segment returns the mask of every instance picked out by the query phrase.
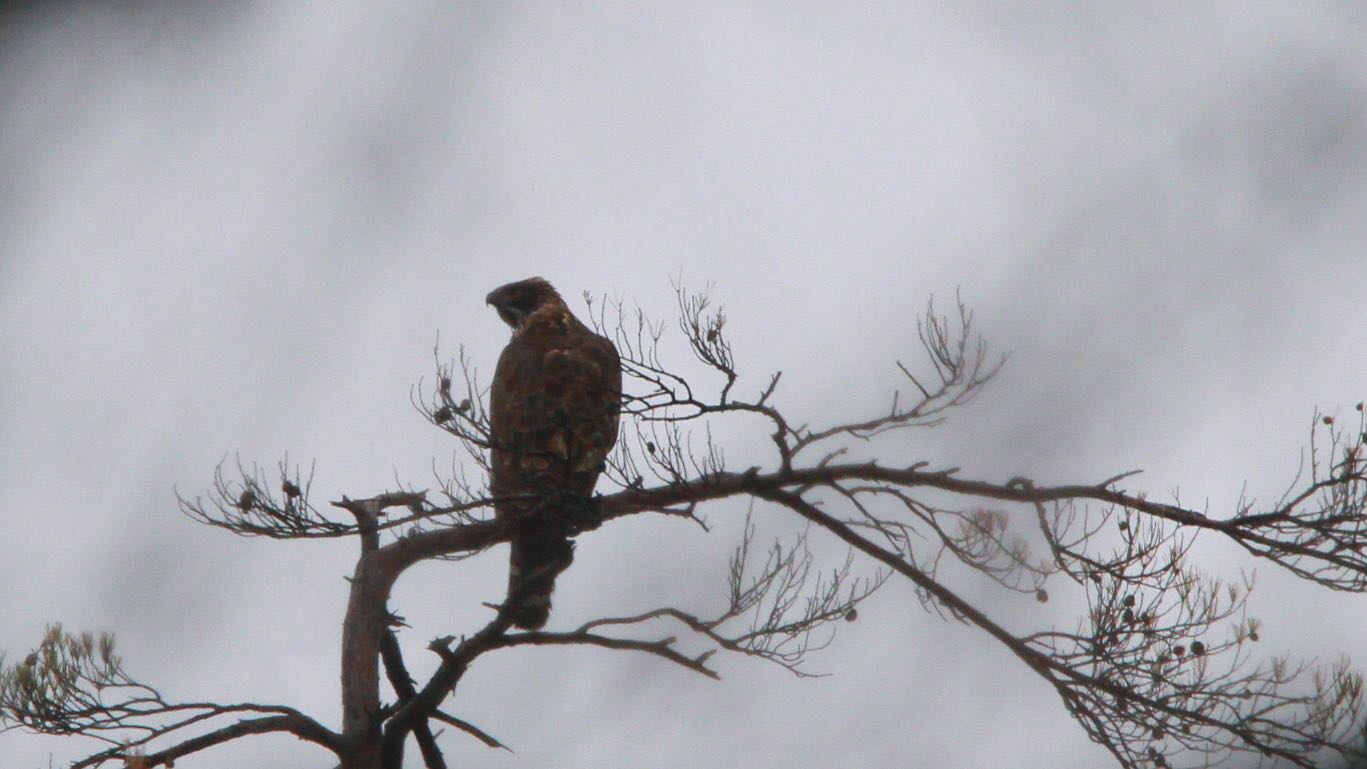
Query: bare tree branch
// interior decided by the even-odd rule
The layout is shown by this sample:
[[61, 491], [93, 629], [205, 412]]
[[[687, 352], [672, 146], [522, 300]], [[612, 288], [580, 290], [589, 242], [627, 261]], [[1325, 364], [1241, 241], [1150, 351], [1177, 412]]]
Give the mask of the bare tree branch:
[[[710, 526], [700, 512], [708, 502], [737, 497], [768, 504], [806, 522], [809, 532], [764, 547], [748, 515], [724, 582], [723, 601], [709, 613], [669, 606], [621, 616], [578, 618], [564, 631], [510, 632], [516, 593], [495, 606], [495, 617], [470, 636], [438, 638], [428, 646], [441, 661], [421, 688], [409, 677], [388, 610], [393, 587], [407, 569], [426, 560], [466, 558], [511, 538], [511, 524], [492, 519], [487, 476], [492, 438], [485, 385], [464, 349], [449, 363], [437, 357], [435, 386], [416, 385], [410, 399], [428, 421], [453, 437], [474, 473], [456, 461], [429, 494], [398, 481], [391, 492], [330, 503], [351, 517], [342, 521], [310, 505], [313, 475], [282, 461], [275, 476], [238, 462], [231, 480], [220, 462], [208, 493], [179, 503], [193, 519], [242, 535], [284, 539], [357, 538], [359, 546], [341, 638], [342, 726], [338, 734], [280, 705], [169, 704], [155, 690], [125, 677], [109, 640], [50, 631], [41, 648], [0, 677], [0, 717], [8, 728], [93, 736], [111, 745], [77, 766], [130, 759], [152, 741], [223, 715], [252, 716], [138, 758], [151, 767], [244, 736], [281, 730], [335, 752], [344, 769], [399, 769], [408, 735], [414, 735], [427, 767], [445, 768], [431, 720], [458, 728], [494, 748], [504, 743], [440, 708], [475, 662], [490, 650], [527, 646], [579, 645], [643, 652], [715, 679], [709, 660], [718, 649], [761, 659], [805, 676], [810, 655], [830, 643], [839, 622], [855, 620], [859, 606], [892, 578], [909, 581], [926, 608], [986, 632], [1050, 685], [1083, 729], [1124, 767], [1212, 766], [1242, 752], [1301, 768], [1318, 766], [1325, 751], [1355, 756], [1364, 714], [1362, 678], [1343, 662], [1321, 667], [1253, 654], [1261, 625], [1244, 611], [1253, 579], [1227, 582], [1191, 567], [1189, 552], [1198, 533], [1227, 537], [1252, 554], [1326, 588], [1367, 593], [1367, 424], [1358, 403], [1356, 420], [1316, 413], [1306, 458], [1286, 493], [1269, 505], [1243, 498], [1227, 517], [1126, 489], [1136, 471], [1118, 473], [1094, 483], [1047, 485], [1026, 478], [974, 479], [918, 461], [851, 460], [851, 450], [878, 452], [887, 433], [940, 426], [995, 378], [1005, 359], [991, 355], [962, 299], [948, 316], [929, 306], [917, 326], [926, 361], [919, 366], [896, 363], [903, 385], [884, 409], [844, 422], [794, 420], [779, 407], [780, 372], [749, 380], [736, 359], [728, 317], [707, 291], [694, 293], [675, 283], [681, 346], [705, 374], [692, 380], [669, 364], [667, 325], [618, 300], [588, 301], [592, 324], [618, 346], [627, 383], [623, 406], [628, 424], [605, 469], [609, 492], [585, 501], [586, 515], [566, 526], [572, 536], [629, 515], [655, 513]], [[985, 576], [1001, 588], [1048, 603], [1056, 579], [1087, 601], [1075, 627], [1009, 630], [950, 586], [959, 573]], [[713, 423], [733, 418], [761, 426], [768, 438], [763, 461], [733, 470]], [[845, 559], [823, 566], [807, 545], [812, 530], [849, 546]], [[628, 637], [659, 629], [685, 629], [709, 649], [685, 654], [675, 636]], [[390, 706], [380, 703], [380, 662], [397, 697]]]
[[270, 732], [287, 732], [338, 754], [343, 750], [342, 738], [291, 707], [251, 703], [229, 704], [195, 702], [176, 703], [166, 700], [159, 691], [126, 675], [111, 634], [68, 634], [58, 623], [49, 627], [40, 645], [20, 662], [0, 669], [0, 730], [22, 728], [47, 734], [86, 735], [113, 745], [74, 766], [94, 766], [128, 757], [131, 751], [185, 728], [203, 724], [220, 716], [266, 714], [262, 718], [246, 719], [144, 757], [147, 766], [155, 766], [218, 744], [249, 735]]
[[[409, 676], [396, 635], [392, 630], [387, 630], [381, 642], [381, 656], [385, 666], [387, 677], [398, 698], [395, 707], [400, 707], [415, 697], [417, 693], [413, 679]], [[426, 769], [446, 769], [446, 763], [426, 719], [413, 722], [412, 731], [421, 751]], [[389, 749], [394, 755], [386, 755], [384, 764], [400, 767], [402, 763], [402, 742], [397, 742]]]
[[712, 655], [710, 651], [695, 657], [690, 657], [681, 653], [674, 648], [676, 639], [672, 637], [651, 641], [610, 637], [585, 631], [563, 633], [533, 631], [501, 636], [490, 648], [504, 648], [527, 645], [588, 645], [611, 649], [640, 651], [656, 655], [666, 660], [714, 679], [719, 677], [716, 672], [706, 666], [707, 659]]
[[430, 717], [452, 726], [473, 736], [489, 747], [514, 752], [510, 748], [478, 727], [466, 721], [439, 710], [434, 710]]

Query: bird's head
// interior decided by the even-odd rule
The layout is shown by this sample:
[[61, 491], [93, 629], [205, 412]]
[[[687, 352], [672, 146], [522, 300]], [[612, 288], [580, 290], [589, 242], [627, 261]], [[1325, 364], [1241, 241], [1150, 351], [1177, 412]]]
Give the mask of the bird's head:
[[486, 302], [494, 307], [503, 321], [516, 331], [531, 314], [548, 302], [560, 301], [559, 295], [549, 282], [540, 277], [532, 277], [498, 287], [487, 295]]

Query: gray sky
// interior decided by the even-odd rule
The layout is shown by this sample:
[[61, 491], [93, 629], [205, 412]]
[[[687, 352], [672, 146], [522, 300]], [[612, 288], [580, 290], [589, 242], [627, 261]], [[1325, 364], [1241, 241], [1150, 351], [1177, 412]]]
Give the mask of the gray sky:
[[[567, 294], [620, 292], [668, 318], [671, 274], [718, 287], [750, 392], [782, 368], [779, 404], [798, 421], [881, 410], [896, 383], [894, 359], [915, 359], [915, 316], [932, 293], [946, 301], [960, 287], [994, 346], [1014, 355], [996, 384], [944, 428], [905, 439], [893, 457], [936, 461], [996, 481], [1027, 472], [1041, 482], [1086, 482], [1142, 466], [1138, 487], [1230, 510], [1244, 480], [1263, 499], [1290, 482], [1314, 407], [1347, 413], [1367, 392], [1363, 295], [1367, 280], [1367, 15], [1357, 3], [1144, 3], [1128, 11], [1097, 3], [687, 4], [402, 4], [263, 3], [230, 10], [168, 3], [68, 4], [46, 16], [0, 15], [0, 517], [0, 649], [27, 650], [48, 622], [117, 631], [128, 668], [174, 697], [278, 701], [338, 723], [337, 643], [353, 544], [246, 541], [195, 524], [176, 513], [173, 492], [205, 489], [218, 459], [317, 461], [318, 498], [377, 493], [399, 476], [422, 487], [454, 448], [408, 405], [409, 386], [429, 373], [437, 332], [448, 355], [460, 341], [487, 372], [508, 335], [482, 298], [496, 284], [541, 273]], [[492, 767], [719, 766], [1097, 767], [1107, 764], [1043, 683], [983, 635], [927, 615], [900, 585], [880, 596], [812, 665], [835, 676], [802, 682], [753, 661], [719, 658], [720, 684], [648, 659], [591, 650], [507, 650], [482, 659], [450, 707], [512, 744], [516, 754], [490, 753], [455, 734], [443, 738], [453, 757]], [[558, 588], [555, 624], [679, 603], [705, 611], [717, 596], [740, 509], [718, 506], [712, 536], [674, 522], [628, 519], [586, 537]], [[1309, 588], [1211, 538], [1197, 547], [1204, 566], [1228, 576], [1259, 566], [1251, 611], [1265, 620], [1264, 650], [1333, 657], [1367, 644], [1362, 599]], [[503, 550], [477, 561], [421, 567], [400, 582], [393, 605], [415, 625], [404, 637], [414, 669], [431, 670], [426, 640], [475, 628], [507, 577]], [[264, 738], [202, 755], [194, 767], [322, 766], [327, 756], [290, 738]], [[76, 742], [0, 734], [1, 769], [77, 758]], [[1038, 628], [1037, 604], [959, 585], [1014, 628]], [[766, 436], [743, 425], [723, 432], [734, 465], [766, 460]], [[1047, 610], [1067, 626], [1081, 604], [1057, 600]]]

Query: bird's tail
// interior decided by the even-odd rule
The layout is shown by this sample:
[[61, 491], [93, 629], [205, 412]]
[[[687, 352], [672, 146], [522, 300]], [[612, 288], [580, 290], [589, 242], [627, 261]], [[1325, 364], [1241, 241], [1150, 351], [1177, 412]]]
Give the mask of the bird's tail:
[[557, 576], [569, 566], [573, 558], [573, 544], [565, 535], [556, 533], [528, 532], [518, 534], [512, 538], [507, 603], [513, 604], [513, 624], [519, 628], [533, 630], [541, 628], [547, 622], [551, 607], [551, 596]]

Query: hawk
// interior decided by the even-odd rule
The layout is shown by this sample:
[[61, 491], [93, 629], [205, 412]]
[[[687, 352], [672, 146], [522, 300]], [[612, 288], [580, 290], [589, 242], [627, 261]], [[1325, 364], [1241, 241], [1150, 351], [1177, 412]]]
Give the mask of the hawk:
[[496, 519], [512, 523], [508, 600], [517, 601], [512, 620], [518, 628], [537, 629], [547, 622], [555, 578], [570, 565], [574, 553], [570, 535], [593, 520], [591, 496], [608, 454], [617, 439], [622, 379], [619, 355], [612, 342], [589, 329], [571, 311], [548, 281], [535, 277], [501, 286], [485, 298], [512, 329], [512, 337], [499, 357], [491, 388], [491, 483]]

